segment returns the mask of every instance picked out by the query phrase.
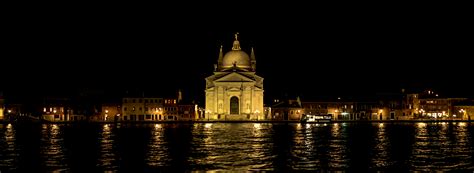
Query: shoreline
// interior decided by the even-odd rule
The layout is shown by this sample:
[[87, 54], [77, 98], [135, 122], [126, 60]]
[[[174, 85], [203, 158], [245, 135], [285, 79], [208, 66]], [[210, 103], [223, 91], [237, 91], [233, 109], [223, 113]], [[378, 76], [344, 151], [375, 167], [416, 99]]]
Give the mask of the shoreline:
[[37, 121], [5, 121], [1, 120], [0, 124], [6, 124], [13, 123], [17, 124], [26, 123], [54, 124], [182, 124], [205, 123], [300, 123], [313, 124], [317, 124], [348, 123], [416, 123], [423, 122], [427, 123], [448, 122], [474, 122], [474, 121], [470, 120], [339, 120], [327, 122], [303, 122], [294, 120], [282, 121], [271, 120], [253, 121], [243, 121], [245, 120], [239, 121], [205, 121], [207, 120], [201, 121], [119, 121], [115, 122], [95, 121], [78, 121], [70, 122], [72, 121], [64, 122]]

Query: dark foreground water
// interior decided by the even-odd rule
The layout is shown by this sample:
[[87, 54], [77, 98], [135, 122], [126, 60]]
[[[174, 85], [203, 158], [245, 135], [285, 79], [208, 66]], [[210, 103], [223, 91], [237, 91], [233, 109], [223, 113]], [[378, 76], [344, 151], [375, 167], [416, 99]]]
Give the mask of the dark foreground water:
[[272, 170], [285, 172], [295, 170], [348, 170], [371, 171], [376, 170], [395, 171], [422, 170], [430, 171], [437, 170], [474, 170], [473, 147], [474, 123], [350, 123], [314, 124], [224, 123], [165, 124], [26, 124], [0, 125], [0, 171], [41, 172], [57, 171], [74, 172], [99, 172], [113, 170], [128, 172], [148, 172], [161, 171], [172, 172], [206, 170]]

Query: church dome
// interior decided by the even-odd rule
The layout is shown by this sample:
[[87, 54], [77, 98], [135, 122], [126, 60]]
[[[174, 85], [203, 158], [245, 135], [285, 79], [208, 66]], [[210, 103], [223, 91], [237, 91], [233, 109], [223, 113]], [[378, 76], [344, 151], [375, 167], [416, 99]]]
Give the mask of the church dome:
[[236, 67], [241, 68], [249, 68], [251, 64], [250, 63], [250, 59], [248, 54], [241, 50], [231, 50], [224, 55], [222, 63], [222, 67], [225, 68], [229, 68], [234, 66], [234, 62], [236, 65]]

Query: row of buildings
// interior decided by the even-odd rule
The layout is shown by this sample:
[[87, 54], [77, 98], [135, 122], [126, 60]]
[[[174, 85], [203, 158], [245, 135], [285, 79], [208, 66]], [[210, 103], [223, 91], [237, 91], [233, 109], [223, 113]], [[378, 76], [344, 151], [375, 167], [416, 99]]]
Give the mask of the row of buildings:
[[380, 95], [370, 98], [344, 98], [338, 97], [333, 99], [329, 98], [316, 100], [286, 99], [273, 99], [271, 103], [264, 106], [263, 111], [254, 120], [252, 116], [243, 116], [239, 119], [228, 115], [215, 116], [203, 107], [191, 102], [184, 102], [180, 96], [173, 98], [151, 97], [127, 97], [115, 102], [98, 103], [89, 105], [75, 102], [68, 98], [45, 98], [42, 103], [32, 110], [21, 104], [5, 103], [5, 99], [0, 96], [0, 120], [16, 120], [24, 118], [55, 122], [95, 121], [100, 122], [124, 122], [147, 121], [231, 121], [235, 120], [298, 121], [309, 115], [318, 115], [331, 117], [333, 121], [399, 120], [472, 120], [474, 116], [474, 100], [467, 98], [443, 97], [430, 90], [419, 93], [402, 93]]
[[312, 101], [299, 101], [299, 99], [287, 99], [283, 101], [275, 98], [273, 106], [266, 108], [266, 112], [271, 115], [271, 119], [280, 120], [299, 120], [306, 115], [325, 115], [330, 116], [332, 120], [470, 120], [474, 118], [474, 100], [468, 98], [448, 97], [443, 97], [431, 90], [427, 90], [419, 93], [410, 93], [408, 94], [403, 91], [401, 93], [383, 94], [375, 96], [371, 98], [341, 98], [327, 99]]
[[0, 119], [12, 121], [22, 119], [35, 119], [43, 121], [58, 122], [92, 121], [105, 122], [132, 121], [174, 121], [178, 120], [183, 121], [194, 120], [199, 118], [197, 104], [190, 102], [183, 101], [180, 97], [171, 98], [155, 97], [125, 97], [117, 101], [98, 101], [94, 102], [90, 100], [80, 100], [72, 98], [62, 97], [50, 97], [44, 98], [40, 104], [35, 104], [34, 109], [27, 109], [26, 104], [19, 104], [5, 103], [4, 99], [0, 96]]

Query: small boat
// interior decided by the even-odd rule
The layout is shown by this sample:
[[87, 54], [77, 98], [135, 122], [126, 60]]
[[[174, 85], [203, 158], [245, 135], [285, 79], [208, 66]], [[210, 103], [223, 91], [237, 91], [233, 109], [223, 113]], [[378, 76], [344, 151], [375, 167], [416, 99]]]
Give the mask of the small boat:
[[332, 118], [331, 115], [304, 115], [302, 119], [301, 118], [301, 122], [322, 122], [326, 123], [331, 122]]

